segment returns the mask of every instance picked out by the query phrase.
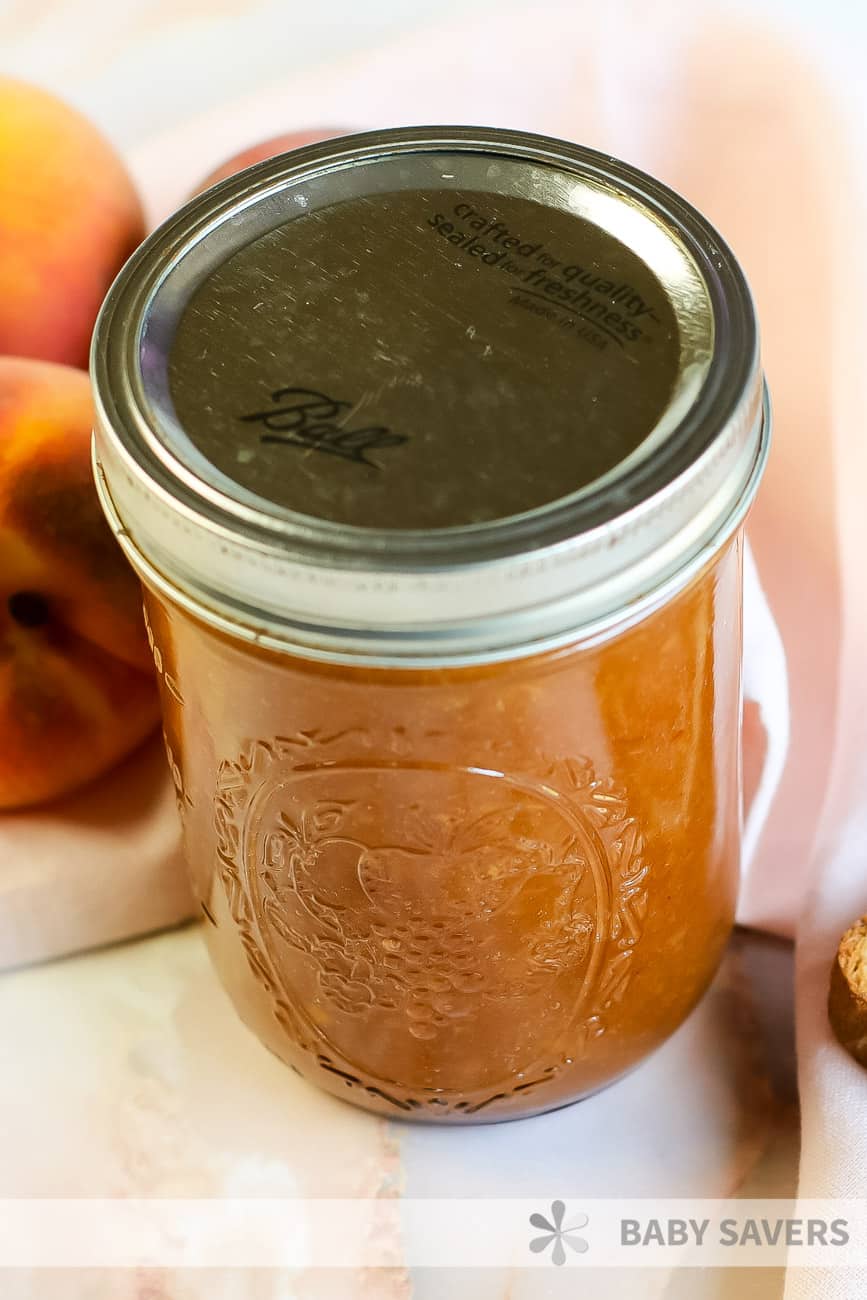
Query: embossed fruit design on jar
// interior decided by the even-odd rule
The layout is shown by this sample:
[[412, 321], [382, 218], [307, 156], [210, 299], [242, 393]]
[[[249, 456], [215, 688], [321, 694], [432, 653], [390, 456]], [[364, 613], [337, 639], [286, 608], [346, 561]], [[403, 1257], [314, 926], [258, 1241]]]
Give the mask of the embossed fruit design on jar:
[[312, 145], [210, 191], [152, 237], [112, 291], [99, 325], [94, 377], [100, 401], [96, 473], [105, 509], [141, 577], [189, 866], [214, 963], [244, 1020], [278, 1056], [324, 1088], [381, 1114], [454, 1122], [504, 1119], [560, 1106], [605, 1085], [641, 1060], [679, 1025], [713, 976], [733, 922], [740, 852], [740, 704], [742, 523], [762, 470], [769, 435], [752, 307], [737, 264], [700, 216], [648, 177], [574, 146], [511, 133], [435, 129], [386, 132]]

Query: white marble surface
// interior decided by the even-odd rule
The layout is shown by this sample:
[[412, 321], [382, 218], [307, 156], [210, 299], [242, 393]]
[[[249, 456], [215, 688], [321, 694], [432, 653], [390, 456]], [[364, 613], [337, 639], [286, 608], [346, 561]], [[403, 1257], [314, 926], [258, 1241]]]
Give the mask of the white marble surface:
[[[715, 987], [679, 1033], [645, 1065], [620, 1083], [580, 1105], [530, 1120], [472, 1129], [444, 1129], [379, 1120], [316, 1091], [273, 1058], [239, 1022], [209, 966], [198, 925], [0, 977], [0, 1196], [194, 1197], [206, 1196], [464, 1196], [593, 1197], [625, 1195], [788, 1196], [795, 1192], [797, 1130], [790, 995], [791, 957], [788, 945], [758, 936], [737, 934]], [[327, 1273], [158, 1275], [150, 1291], [137, 1273], [8, 1273], [1, 1286], [4, 1300], [309, 1300], [330, 1295], [424, 1300], [522, 1300], [573, 1294], [574, 1281], [519, 1271], [465, 1275], [442, 1270], [411, 1274], [399, 1270], [349, 1278]], [[774, 1271], [694, 1274], [629, 1271], [629, 1296], [698, 1300], [749, 1295], [776, 1297], [782, 1281]], [[622, 1294], [624, 1280], [609, 1272], [594, 1282], [593, 1297]]]

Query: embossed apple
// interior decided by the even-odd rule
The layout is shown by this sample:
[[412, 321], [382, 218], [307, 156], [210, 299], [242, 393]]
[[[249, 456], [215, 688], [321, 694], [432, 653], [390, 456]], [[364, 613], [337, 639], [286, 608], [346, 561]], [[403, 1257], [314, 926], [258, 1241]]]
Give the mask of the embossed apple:
[[139, 585], [103, 518], [93, 483], [90, 456], [92, 410], [89, 379], [83, 371], [42, 361], [0, 357], [0, 809], [11, 809], [55, 799], [103, 772], [138, 745], [154, 728], [159, 710], [141, 609]]
[[[440, 774], [387, 768], [342, 774], [340, 799], [313, 798], [321, 777], [312, 771], [299, 778], [296, 798], [289, 802], [282, 784], [261, 806], [263, 863], [261, 904], [268, 930], [315, 967], [317, 1017], [326, 1015], [325, 1007], [352, 1016], [373, 1005], [404, 1017], [408, 1034], [416, 1041], [429, 1041], [488, 1002], [544, 996], [545, 989], [565, 976], [575, 982], [588, 961], [595, 913], [594, 883], [568, 821], [533, 800], [512, 803], [500, 793], [481, 804], [479, 794], [451, 810], [446, 807], [451, 781]], [[430, 813], [385, 795], [387, 806], [401, 811], [388, 842], [382, 842], [382, 827], [370, 824], [371, 801], [363, 796], [373, 788], [416, 787], [419, 781], [437, 791]], [[529, 940], [521, 916], [545, 916], [545, 924]], [[439, 907], [431, 911], [430, 889], [435, 884]], [[287, 958], [279, 946], [275, 950], [278, 969]], [[496, 915], [503, 930], [491, 932], [491, 921]], [[466, 773], [474, 791], [480, 778]], [[517, 946], [503, 940], [503, 933], [513, 935]]]

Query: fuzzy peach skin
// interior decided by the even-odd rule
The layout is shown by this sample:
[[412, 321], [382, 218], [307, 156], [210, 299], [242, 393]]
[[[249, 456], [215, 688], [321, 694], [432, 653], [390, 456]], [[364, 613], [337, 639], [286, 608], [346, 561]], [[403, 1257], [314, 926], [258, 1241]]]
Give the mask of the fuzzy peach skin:
[[351, 133], [348, 128], [324, 127], [297, 132], [280, 134], [261, 141], [237, 153], [208, 175], [196, 188], [193, 193], [200, 193], [221, 181], [254, 164], [278, 155], [304, 146]]
[[144, 219], [140, 201], [124, 166], [107, 140], [86, 119], [55, 97], [24, 83], [0, 76], [0, 354], [30, 357], [86, 367], [92, 330], [101, 301], [119, 268], [144, 237]]
[[104, 520], [93, 485], [90, 458], [92, 410], [88, 376], [77, 369], [26, 359], [0, 357], [0, 809], [7, 810], [54, 799], [105, 771], [141, 742], [155, 727], [159, 710], [143, 621], [139, 585]]

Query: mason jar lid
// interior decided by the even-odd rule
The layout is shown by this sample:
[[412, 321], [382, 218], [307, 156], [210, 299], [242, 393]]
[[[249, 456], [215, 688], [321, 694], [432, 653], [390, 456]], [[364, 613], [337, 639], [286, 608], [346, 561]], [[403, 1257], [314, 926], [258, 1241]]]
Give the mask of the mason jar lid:
[[194, 199], [146, 240], [115, 282], [99, 317], [91, 356], [97, 408], [95, 453], [99, 493], [119, 538], [145, 580], [236, 635], [326, 658], [412, 663], [493, 659], [609, 632], [653, 609], [713, 555], [741, 520], [762, 472], [769, 434], [754, 313], [745, 279], [729, 249], [699, 213], [666, 187], [615, 159], [561, 141], [507, 131], [450, 127], [382, 131], [319, 143], [252, 167]]

